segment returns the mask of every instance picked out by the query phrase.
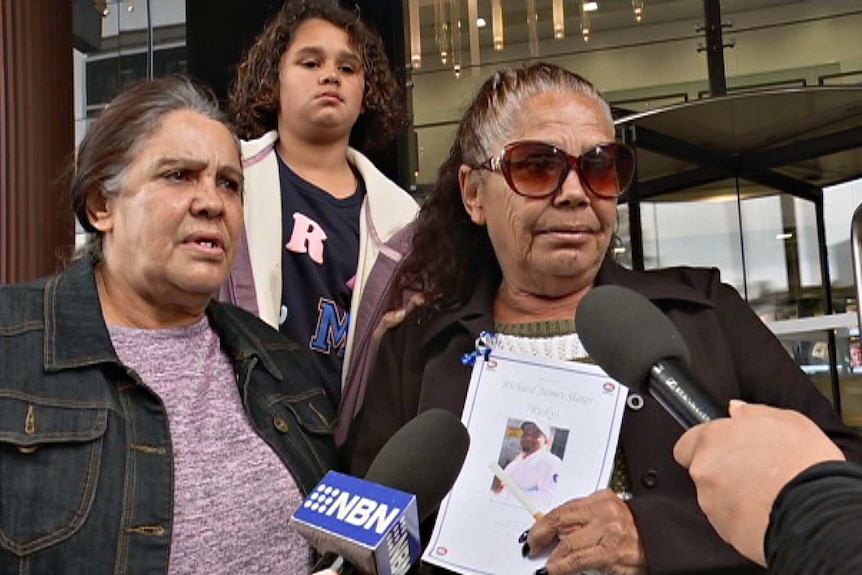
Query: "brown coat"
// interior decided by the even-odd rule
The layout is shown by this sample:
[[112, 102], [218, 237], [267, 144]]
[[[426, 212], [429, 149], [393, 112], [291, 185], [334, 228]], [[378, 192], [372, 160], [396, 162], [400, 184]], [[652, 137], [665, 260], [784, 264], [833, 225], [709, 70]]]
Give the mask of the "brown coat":
[[[862, 460], [862, 437], [844, 425], [831, 406], [789, 356], [777, 339], [731, 287], [721, 283], [717, 269], [674, 268], [647, 272], [633, 272], [607, 260], [600, 270], [595, 283], [623, 285], [646, 296], [672, 320], [689, 346], [692, 374], [719, 401], [726, 402], [734, 398], [798, 410], [814, 420], [843, 449], [849, 460]], [[438, 406], [461, 415], [471, 371], [459, 361], [462, 354], [471, 351], [479, 331], [492, 329], [492, 304], [496, 285], [479, 286], [470, 301], [457, 311], [438, 314], [421, 322], [415, 314], [384, 336], [369, 384], [364, 407], [351, 432], [351, 473], [361, 476], [387, 439], [417, 413]], [[671, 450], [684, 429], [650, 397], [646, 397], [641, 410], [626, 409], [621, 435], [634, 497], [629, 502], [645, 548], [651, 574], [688, 573], [759, 573], [763, 570], [743, 558], [719, 538], [697, 506], [695, 488], [686, 471], [674, 461]], [[626, 334], [620, 334], [620, 345], [625, 345]]]

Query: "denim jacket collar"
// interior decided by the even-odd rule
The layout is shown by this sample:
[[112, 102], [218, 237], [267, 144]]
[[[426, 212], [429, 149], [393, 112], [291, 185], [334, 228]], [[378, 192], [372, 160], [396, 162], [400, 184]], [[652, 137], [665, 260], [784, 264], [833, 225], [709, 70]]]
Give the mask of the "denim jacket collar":
[[263, 366], [276, 380], [283, 381], [283, 375], [272, 358], [268, 350], [275, 350], [289, 348], [295, 345], [277, 331], [262, 322], [236, 321], [243, 319], [239, 316], [251, 316], [252, 314], [235, 306], [215, 301], [211, 301], [205, 310], [212, 327], [219, 335], [222, 348], [234, 361], [241, 362], [252, 357], [258, 358]]
[[44, 368], [49, 372], [104, 363], [119, 363], [103, 318], [91, 260], [86, 257], [75, 261], [63, 272], [47, 280], [44, 298]]
[[[120, 364], [113, 346], [103, 317], [91, 258], [81, 258], [69, 265], [65, 271], [49, 279], [45, 287], [44, 324], [44, 355], [45, 369], [49, 372], [107, 363]], [[258, 357], [265, 369], [278, 380], [282, 380], [282, 375], [267, 351], [275, 346], [284, 348], [283, 338], [275, 331], [267, 328], [254, 331], [237, 322], [230, 321], [230, 314], [245, 313], [212, 301], [208, 306], [206, 312], [213, 328], [219, 335], [222, 347], [234, 361], [242, 361], [253, 356]]]

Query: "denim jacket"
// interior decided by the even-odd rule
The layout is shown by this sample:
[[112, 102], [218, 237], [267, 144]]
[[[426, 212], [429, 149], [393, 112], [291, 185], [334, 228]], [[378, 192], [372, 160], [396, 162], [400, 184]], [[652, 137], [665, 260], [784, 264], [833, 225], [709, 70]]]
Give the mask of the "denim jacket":
[[[91, 261], [78, 260], [60, 275], [28, 284], [0, 287], [0, 574], [154, 574], [167, 572], [173, 512], [173, 456], [167, 414], [161, 401], [132, 370], [122, 365], [115, 354], [102, 316]], [[212, 302], [205, 311], [227, 354], [232, 359], [238, 388], [246, 413], [257, 432], [278, 454], [304, 494], [337, 462], [333, 439], [334, 411], [312, 376], [299, 348], [250, 314], [233, 306]]]

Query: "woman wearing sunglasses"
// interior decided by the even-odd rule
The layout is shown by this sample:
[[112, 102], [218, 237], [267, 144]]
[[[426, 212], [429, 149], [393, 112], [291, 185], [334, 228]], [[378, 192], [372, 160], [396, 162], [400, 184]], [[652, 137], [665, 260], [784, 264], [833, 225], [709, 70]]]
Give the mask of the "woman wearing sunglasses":
[[[596, 285], [618, 284], [639, 292], [654, 301], [676, 325], [691, 349], [693, 374], [721, 402], [737, 398], [796, 409], [815, 421], [851, 460], [862, 457], [862, 439], [849, 430], [734, 289], [721, 283], [716, 269], [685, 268], [635, 273], [620, 266], [611, 257], [618, 198], [632, 182], [635, 160], [633, 150], [616, 142], [609, 106], [588, 80], [551, 64], [539, 63], [498, 72], [483, 84], [462, 119], [450, 155], [440, 169], [438, 183], [420, 211], [411, 252], [395, 276], [395, 291], [419, 290], [425, 303], [384, 336], [361, 412], [352, 430], [351, 473], [362, 474], [387, 438], [418, 412], [441, 406], [461, 415], [472, 369], [460, 361], [482, 331], [495, 332], [500, 349], [572, 361], [590, 361], [574, 329], [579, 301]], [[538, 575], [595, 571], [623, 575], [673, 573], [756, 573], [762, 570], [721, 541], [697, 506], [695, 487], [684, 469], [673, 460], [672, 449], [684, 429], [650, 398], [631, 396], [624, 417], [610, 488], [565, 502], [546, 513], [516, 545], [525, 544], [523, 554], [538, 554], [559, 541]], [[626, 334], [620, 333], [618, 345], [626, 345]]]

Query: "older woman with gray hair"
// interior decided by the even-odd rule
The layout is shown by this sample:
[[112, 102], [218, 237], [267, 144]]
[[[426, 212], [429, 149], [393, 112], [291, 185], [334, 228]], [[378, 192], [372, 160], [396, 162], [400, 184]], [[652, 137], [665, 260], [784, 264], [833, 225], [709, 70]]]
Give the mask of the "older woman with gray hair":
[[[623, 268], [610, 257], [618, 198], [633, 181], [634, 151], [614, 141], [614, 128], [608, 104], [586, 79], [552, 64], [536, 63], [522, 68], [501, 70], [484, 83], [463, 116], [449, 156], [440, 169], [438, 182], [420, 212], [411, 251], [395, 276], [396, 297], [403, 290], [417, 290], [426, 302], [383, 337], [362, 409], [351, 432], [352, 472], [361, 475], [389, 436], [419, 412], [439, 406], [461, 415], [472, 369], [460, 361], [482, 331], [494, 332], [500, 349], [556, 359], [590, 361], [575, 331], [579, 302], [595, 285], [623, 285], [651, 299], [675, 324], [691, 349], [691, 371], [720, 402], [736, 398], [795, 409], [813, 419], [851, 460], [862, 458], [862, 439], [843, 424], [831, 406], [790, 359], [778, 341], [730, 286], [720, 283], [718, 270], [686, 268], [638, 272]], [[675, 573], [742, 573], [762, 571], [719, 538], [698, 507], [694, 483], [673, 458], [672, 449], [684, 429], [649, 396], [630, 402], [624, 417], [611, 486], [587, 496], [567, 498], [557, 490], [561, 502], [511, 545], [523, 545], [523, 554], [536, 555], [558, 541], [538, 575], [557, 575], [591, 570], [620, 575]], [[625, 346], [627, 334], [619, 333], [619, 345]]]
[[308, 573], [312, 562], [309, 546], [287, 526], [289, 515], [337, 459], [331, 430], [335, 416], [300, 349], [249, 313], [211, 300], [229, 271], [241, 233], [243, 180], [238, 141], [211, 97], [184, 78], [174, 77], [136, 84], [114, 99], [96, 120], [79, 146], [70, 202], [90, 238], [81, 255], [60, 274], [34, 283], [0, 287], [0, 573], [94, 574], [99, 573]]

